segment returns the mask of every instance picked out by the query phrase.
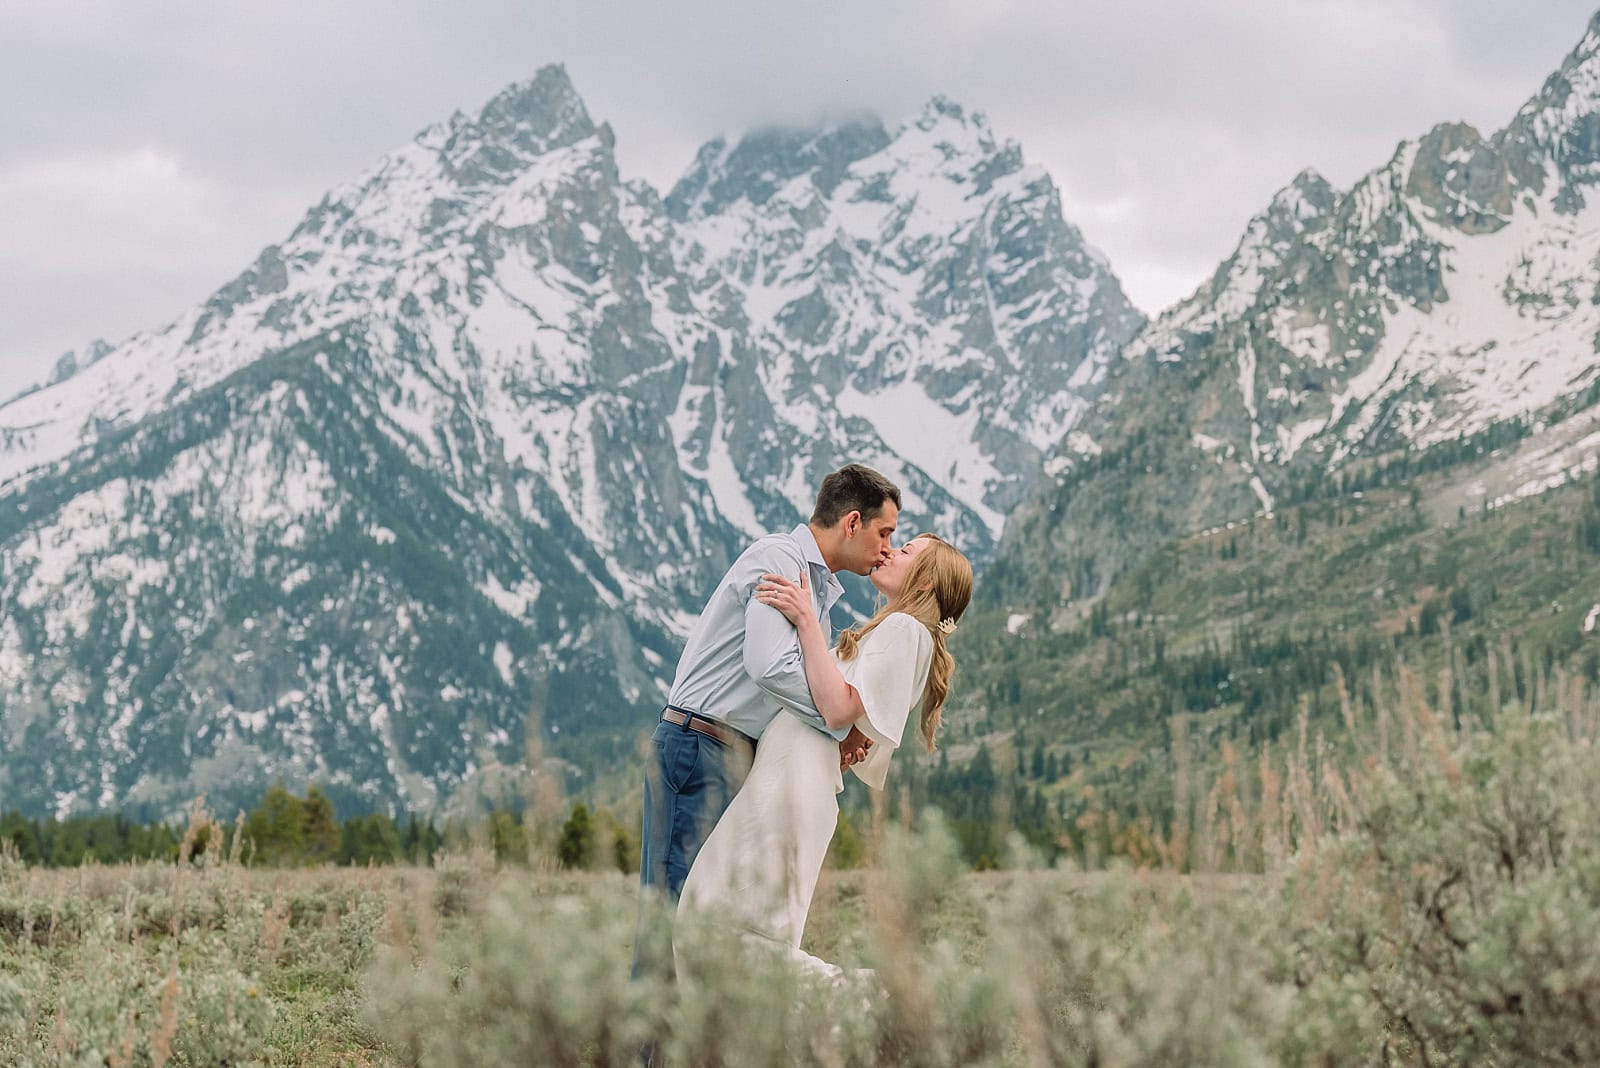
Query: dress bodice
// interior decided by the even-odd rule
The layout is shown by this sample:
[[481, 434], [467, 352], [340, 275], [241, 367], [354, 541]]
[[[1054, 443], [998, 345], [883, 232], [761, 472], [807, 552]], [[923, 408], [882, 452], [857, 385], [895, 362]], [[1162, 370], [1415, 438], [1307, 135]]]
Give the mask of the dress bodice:
[[842, 674], [859, 694], [866, 712], [856, 724], [874, 743], [866, 759], [851, 768], [860, 780], [876, 789], [884, 788], [888, 767], [894, 751], [901, 745], [910, 710], [920, 701], [932, 660], [932, 638], [926, 626], [906, 613], [893, 613], [887, 617], [858, 643], [856, 657], [841, 663]]

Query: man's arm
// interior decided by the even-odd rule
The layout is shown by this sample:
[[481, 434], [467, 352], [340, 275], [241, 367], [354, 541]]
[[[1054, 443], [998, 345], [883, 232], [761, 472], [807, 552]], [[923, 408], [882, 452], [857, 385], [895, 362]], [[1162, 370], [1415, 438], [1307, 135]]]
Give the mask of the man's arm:
[[739, 576], [745, 596], [745, 633], [742, 651], [744, 670], [761, 689], [785, 707], [799, 714], [817, 728], [842, 741], [849, 732], [849, 725], [831, 730], [816, 708], [807, 682], [797, 631], [777, 609], [760, 603], [753, 595], [754, 588], [763, 573], [796, 575], [806, 566], [802, 558], [774, 547], [766, 553], [752, 556], [750, 571]]

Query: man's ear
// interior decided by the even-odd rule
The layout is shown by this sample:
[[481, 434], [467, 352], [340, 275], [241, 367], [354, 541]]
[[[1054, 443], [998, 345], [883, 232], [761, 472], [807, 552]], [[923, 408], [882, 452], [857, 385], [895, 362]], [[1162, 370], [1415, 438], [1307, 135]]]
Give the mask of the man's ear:
[[847, 537], [854, 537], [859, 530], [862, 524], [862, 518], [861, 513], [857, 510], [853, 510], [845, 515], [842, 520], [844, 532]]

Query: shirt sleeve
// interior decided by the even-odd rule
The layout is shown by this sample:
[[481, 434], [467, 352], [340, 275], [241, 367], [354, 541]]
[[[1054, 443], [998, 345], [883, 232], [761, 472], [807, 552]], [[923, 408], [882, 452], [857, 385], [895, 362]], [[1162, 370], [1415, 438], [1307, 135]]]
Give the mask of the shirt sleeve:
[[740, 575], [740, 593], [745, 599], [745, 628], [742, 655], [744, 669], [758, 687], [785, 708], [794, 712], [818, 729], [841, 741], [848, 732], [848, 726], [830, 730], [816, 708], [805, 676], [804, 662], [796, 629], [777, 609], [762, 603], [753, 596], [755, 586], [766, 572], [795, 577], [807, 565], [798, 552], [791, 555], [772, 545], [764, 553], [750, 554], [749, 569]]
[[932, 639], [925, 626], [910, 616], [898, 612], [884, 620], [861, 644], [853, 680], [866, 712], [856, 724], [874, 743], [866, 759], [850, 768], [859, 779], [875, 789], [883, 789], [891, 756], [901, 744], [910, 710], [921, 698], [931, 661]]

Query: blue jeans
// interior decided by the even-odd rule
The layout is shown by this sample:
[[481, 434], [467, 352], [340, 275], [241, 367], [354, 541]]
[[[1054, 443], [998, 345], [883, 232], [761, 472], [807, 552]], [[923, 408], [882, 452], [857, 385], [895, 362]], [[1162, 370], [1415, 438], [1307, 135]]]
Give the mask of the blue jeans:
[[670, 909], [674, 907], [696, 855], [749, 772], [751, 755], [684, 726], [661, 721], [654, 731], [643, 796], [640, 909], [634, 949], [633, 974], [636, 979], [648, 971], [671, 976]]

